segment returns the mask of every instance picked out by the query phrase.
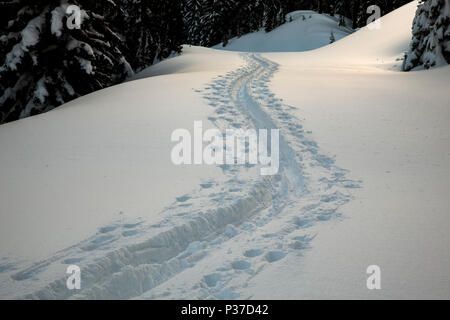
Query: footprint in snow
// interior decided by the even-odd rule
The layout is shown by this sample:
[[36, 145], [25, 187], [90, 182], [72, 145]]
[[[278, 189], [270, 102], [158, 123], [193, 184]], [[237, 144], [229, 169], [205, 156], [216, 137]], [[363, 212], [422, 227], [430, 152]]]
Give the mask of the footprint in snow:
[[222, 278], [222, 276], [221, 275], [217, 273], [212, 273], [214, 274], [211, 274], [204, 276], [204, 280], [208, 287], [215, 287], [217, 284]]
[[251, 264], [248, 262], [243, 260], [240, 260], [232, 262], [232, 268], [236, 270], [246, 270], [250, 268]]
[[265, 256], [266, 261], [267, 261], [270, 263], [276, 262], [282, 259], [286, 256], [286, 253], [285, 253], [281, 251], [269, 251]]
[[186, 195], [185, 196], [179, 197], [176, 198], [177, 203], [178, 202], [182, 202], [182, 203], [187, 201], [191, 199], [192, 198]]
[[214, 183], [204, 183], [199, 185], [202, 187], [200, 188], [204, 189], [208, 189], [212, 188], [213, 184]]
[[263, 254], [264, 251], [259, 249], [252, 249], [248, 250], [244, 252], [244, 256], [248, 258], [252, 258], [257, 257]]

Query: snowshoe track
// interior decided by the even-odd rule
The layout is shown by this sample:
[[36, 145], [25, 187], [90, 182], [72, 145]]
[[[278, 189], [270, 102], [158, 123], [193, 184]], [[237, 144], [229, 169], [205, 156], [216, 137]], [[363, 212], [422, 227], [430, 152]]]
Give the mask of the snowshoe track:
[[[152, 299], [163, 298], [226, 299], [243, 298], [238, 290], [248, 285], [256, 275], [290, 255], [298, 255], [309, 247], [314, 235], [310, 230], [317, 222], [326, 221], [340, 216], [339, 208], [351, 199], [351, 189], [359, 187], [359, 183], [346, 178], [346, 171], [337, 167], [333, 159], [322, 153], [318, 146], [303, 129], [301, 122], [289, 113], [293, 108], [284, 104], [269, 91], [269, 80], [278, 69], [278, 65], [256, 54], [242, 54], [245, 65], [237, 70], [218, 77], [202, 91], [206, 101], [215, 109], [215, 116], [209, 119], [220, 129], [235, 128], [280, 129], [280, 173], [272, 177], [255, 176], [249, 180], [240, 179], [242, 172], [260, 172], [251, 166], [221, 166], [228, 181], [224, 184], [213, 181], [202, 182], [199, 189], [187, 195], [182, 195], [164, 211], [165, 218], [157, 225], [145, 226], [140, 220], [106, 226], [91, 238], [63, 251], [48, 259], [21, 270], [10, 270], [12, 282], [24, 291], [23, 298], [30, 299], [124, 299], [137, 298]], [[79, 265], [82, 271], [82, 290], [70, 291], [66, 289], [66, 275], [62, 273], [55, 280], [55, 270], [72, 263]], [[48, 285], [42, 288], [35, 287], [46, 278]]]

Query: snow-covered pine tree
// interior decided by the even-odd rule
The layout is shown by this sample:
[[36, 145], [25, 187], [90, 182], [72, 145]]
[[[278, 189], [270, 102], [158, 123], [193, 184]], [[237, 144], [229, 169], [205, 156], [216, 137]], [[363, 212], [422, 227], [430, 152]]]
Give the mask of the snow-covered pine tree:
[[406, 55], [402, 70], [409, 71], [417, 67], [422, 66], [426, 69], [437, 66], [444, 65], [450, 63], [450, 0], [431, 0], [423, 1], [419, 4], [413, 24], [413, 35], [409, 50]]
[[264, 0], [264, 26], [266, 33], [271, 31], [285, 22], [285, 13], [282, 5], [279, 0]]
[[182, 4], [182, 9], [187, 36], [187, 43], [194, 45], [201, 45], [201, 38], [203, 27], [201, 21], [203, 14], [204, 14], [203, 9], [206, 0], [184, 0]]
[[352, 29], [356, 29], [365, 25], [366, 23], [366, 19], [364, 19], [366, 15], [365, 10], [367, 9], [368, 5], [364, 3], [366, 1], [364, 0], [349, 0], [349, 1], [351, 8], [351, 14], [350, 16], [352, 20]]
[[[252, 1], [242, 0], [183, 0], [183, 10], [187, 32], [188, 44], [208, 46], [215, 45], [220, 42], [224, 42], [233, 37], [238, 37], [244, 34], [258, 30], [264, 27], [266, 31], [270, 31], [285, 22], [285, 14], [292, 11], [300, 9], [317, 9], [319, 4], [317, 0], [256, 0]], [[341, 6], [349, 1], [339, 0], [322, 0], [323, 5], [326, 13], [331, 13], [339, 11]], [[349, 16], [347, 13], [342, 15]], [[201, 15], [198, 23], [199, 15]]]
[[145, 0], [121, 0], [121, 14], [118, 18], [118, 24], [123, 26], [122, 34], [125, 39], [129, 39], [126, 43], [126, 57], [130, 64], [134, 70], [139, 70], [140, 67], [151, 64], [154, 58], [154, 57], [146, 53], [156, 50], [153, 46], [154, 41], [149, 32], [148, 33], [146, 27], [150, 22], [147, 18], [147, 8]]
[[0, 3], [4, 23], [0, 32], [0, 81], [2, 88], [0, 95], [0, 123], [14, 120], [46, 111], [77, 97], [122, 81], [131, 70], [121, 50], [123, 41], [106, 20], [104, 14], [114, 15], [118, 8], [112, 0], [98, 0], [94, 2], [84, 0], [71, 0], [71, 5], [78, 5], [81, 9], [81, 29], [70, 29], [66, 26], [68, 1], [62, 0], [44, 0], [37, 2], [33, 0], [16, 0]]
[[202, 46], [213, 46], [226, 40], [233, 36], [232, 28], [231, 9], [233, 0], [205, 0], [204, 11], [201, 19], [202, 29], [201, 38], [200, 42]]
[[334, 17], [337, 12], [338, 12], [339, 2], [338, 0], [328, 0], [326, 8], [330, 15]]
[[232, 3], [232, 9], [233, 11], [231, 15], [232, 21], [230, 21], [230, 26], [232, 31], [232, 35], [239, 37], [243, 35], [260, 29], [262, 25], [262, 17], [264, 8], [261, 0], [250, 1], [234, 0]]
[[147, 30], [151, 35], [154, 41], [154, 46], [156, 47], [155, 58], [158, 61], [167, 58], [174, 52], [179, 53], [181, 52], [181, 44], [185, 42], [186, 37], [184, 27], [181, 5], [181, 0], [151, 0], [153, 1], [145, 1], [150, 4], [147, 10], [148, 14], [149, 24], [146, 26]]
[[[139, 70], [169, 56], [173, 52], [180, 52], [181, 44], [185, 42], [185, 35], [180, 4], [181, 0], [43, 0], [38, 3], [32, 0], [12, 0], [0, 2], [0, 100], [0, 123], [47, 111], [72, 99], [122, 81], [135, 70]], [[66, 10], [70, 4], [81, 7], [81, 29], [71, 29], [67, 27], [68, 15]]]

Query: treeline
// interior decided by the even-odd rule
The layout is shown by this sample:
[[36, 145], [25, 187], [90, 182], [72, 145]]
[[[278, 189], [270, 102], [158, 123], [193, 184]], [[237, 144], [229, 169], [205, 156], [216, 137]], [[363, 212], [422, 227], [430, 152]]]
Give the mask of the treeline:
[[264, 28], [268, 32], [285, 22], [285, 16], [287, 12], [287, 1], [277, 0], [257, 0], [253, 1], [243, 0], [183, 0], [183, 9], [187, 38], [187, 43], [194, 45], [211, 46], [221, 43], [225, 43], [232, 38], [238, 36]]
[[[181, 51], [181, 45], [186, 39], [182, 14], [181, 0], [45, 0], [13, 0], [0, 2], [0, 124], [44, 112], [80, 96], [121, 82], [134, 73], [158, 60], [164, 59], [172, 53]], [[68, 13], [67, 9], [72, 5], [78, 6], [82, 11]], [[68, 27], [76, 22], [75, 15], [81, 22], [79, 29]]]
[[[299, 9], [310, 9], [333, 15], [338, 14], [351, 18], [355, 27], [364, 26], [366, 18], [366, 8], [371, 4], [379, 4], [384, 14], [409, 1], [407, 0], [379, 1], [349, 0], [253, 0], [64, 0], [0, 0], [0, 123], [6, 122], [44, 112], [80, 96], [121, 82], [134, 73], [176, 52], [180, 52], [182, 43], [211, 46], [262, 28], [269, 31], [284, 23], [286, 13]], [[79, 29], [67, 27], [72, 17], [66, 12], [71, 4], [82, 8], [79, 17], [81, 24]]]
[[367, 13], [367, 8], [372, 5], [378, 5], [381, 10], [381, 16], [411, 1], [409, 0], [256, 0], [252, 1], [244, 0], [183, 0], [184, 21], [186, 28], [187, 42], [194, 45], [211, 46], [220, 43], [226, 44], [229, 39], [264, 28], [266, 31], [270, 31], [285, 22], [285, 15], [295, 10], [314, 10], [320, 13], [340, 16], [342, 25], [346, 24], [345, 16], [352, 21], [351, 25], [345, 25], [354, 29], [365, 26], [368, 18], [373, 12]]

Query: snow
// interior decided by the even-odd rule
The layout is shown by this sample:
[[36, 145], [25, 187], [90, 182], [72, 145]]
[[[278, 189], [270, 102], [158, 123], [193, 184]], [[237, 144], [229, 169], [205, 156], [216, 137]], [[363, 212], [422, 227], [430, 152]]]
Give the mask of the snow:
[[[18, 297], [35, 298], [203, 299], [394, 298], [449, 298], [450, 241], [447, 191], [450, 187], [450, 94], [447, 87], [450, 67], [407, 73], [400, 72], [403, 54], [411, 38], [411, 27], [417, 2], [413, 2], [383, 18], [380, 30], [362, 29], [326, 47], [306, 52], [272, 52], [276, 37], [267, 33], [267, 53], [245, 53], [185, 46], [182, 55], [168, 59], [137, 74], [127, 83], [88, 95], [45, 114], [0, 126], [0, 203], [0, 298]], [[194, 120], [222, 130], [231, 127], [280, 128], [280, 175], [260, 177], [258, 167], [174, 166], [170, 160], [172, 131], [181, 128], [193, 130]], [[82, 272], [82, 290], [73, 293], [65, 289], [66, 268], [71, 264], [80, 265]], [[382, 272], [382, 291], [370, 291], [366, 289], [367, 269], [371, 265], [379, 265]], [[317, 37], [329, 44], [330, 31], [325, 27]], [[327, 24], [331, 18], [314, 16]], [[303, 23], [297, 19], [284, 27]], [[251, 34], [248, 43], [256, 46]]]
[[86, 53], [88, 55], [92, 57], [94, 56], [94, 52], [92, 48], [88, 43], [74, 39], [70, 40], [66, 46], [66, 49], [70, 51], [76, 49], [76, 48], [80, 48], [84, 50]]
[[[342, 71], [327, 72], [328, 83], [325, 90], [328, 98], [314, 99], [324, 92], [316, 88], [324, 75], [319, 74], [315, 76], [308, 72], [302, 73], [292, 65], [286, 65], [291, 71], [282, 70], [274, 80], [274, 92], [285, 97], [287, 103], [301, 106], [299, 112], [305, 119], [305, 128], [312, 130], [316, 141], [325, 149], [336, 156], [340, 167], [351, 169], [351, 175], [363, 181], [362, 187], [343, 211], [347, 219], [320, 229], [311, 249], [302, 261], [291, 260], [280, 270], [273, 271], [272, 275], [277, 277], [277, 282], [271, 287], [256, 285], [245, 291], [259, 293], [253, 298], [329, 298], [333, 299], [378, 298], [410, 299], [449, 298], [448, 272], [450, 264], [449, 243], [449, 201], [446, 193], [450, 185], [450, 137], [448, 129], [450, 121], [450, 97], [444, 80], [449, 78], [450, 71], [448, 67], [425, 73], [413, 74]], [[382, 290], [372, 292], [365, 289], [365, 269], [370, 265], [380, 265], [382, 272]], [[270, 277], [270, 273], [254, 280], [261, 283]], [[343, 78], [347, 89], [353, 92], [342, 92]], [[364, 93], [355, 96], [354, 88]], [[295, 273], [296, 277], [288, 276]]]
[[77, 57], [77, 59], [81, 66], [87, 74], [92, 74], [94, 73], [92, 64], [90, 60], [87, 60], [83, 58]]
[[25, 52], [28, 52], [29, 48], [37, 44], [40, 36], [41, 29], [45, 21], [45, 16], [46, 12], [44, 11], [41, 15], [31, 20], [27, 25], [21, 32], [21, 42], [15, 45], [11, 51], [6, 57], [5, 64], [9, 69], [13, 70], [17, 70], [17, 65], [20, 64]]
[[[271, 277], [269, 273], [255, 280], [256, 285], [245, 291], [258, 293], [253, 298], [311, 298], [348, 299], [363, 298], [367, 299], [384, 298], [410, 299], [448, 298], [450, 285], [448, 275], [450, 267], [449, 236], [450, 220], [448, 215], [450, 203], [446, 194], [450, 186], [450, 93], [448, 89], [450, 66], [429, 71], [405, 73], [395, 71], [402, 65], [396, 59], [407, 49], [410, 38], [410, 26], [418, 3], [414, 2], [383, 18], [383, 29], [371, 31], [364, 29], [335, 44], [312, 53], [290, 54], [268, 54], [264, 56], [283, 65], [272, 82], [274, 93], [285, 98], [286, 103], [300, 107], [295, 113], [305, 119], [305, 128], [313, 131], [314, 139], [326, 150], [335, 155], [339, 165], [350, 170], [352, 176], [363, 181], [362, 187], [344, 209], [346, 220], [320, 228], [313, 244], [313, 248], [298, 265], [289, 260], [282, 269], [273, 270], [272, 275], [277, 277], [277, 282], [267, 286], [257, 285]], [[370, 291], [365, 288], [366, 268], [370, 265], [380, 265], [382, 272], [382, 291]]]
[[[207, 184], [213, 180], [219, 183], [227, 178], [219, 167], [197, 166], [186, 168], [174, 166], [170, 161], [171, 144], [170, 135], [175, 128], [192, 128], [195, 120], [202, 120], [206, 125], [212, 110], [194, 90], [203, 87], [213, 76], [239, 67], [242, 62], [238, 56], [225, 53], [218, 56], [227, 57], [221, 67], [205, 48], [197, 50], [186, 48], [186, 54], [178, 59], [178, 63], [196, 71], [184, 71], [173, 75], [154, 77], [124, 84], [85, 96], [48, 113], [1, 126], [0, 181], [0, 198], [2, 203], [0, 231], [0, 257], [6, 261], [0, 263], [14, 266], [9, 271], [14, 273], [54, 254], [63, 249], [72, 247], [98, 233], [104, 235], [99, 230], [112, 225], [124, 242], [128, 237], [121, 236], [128, 224], [157, 223], [164, 217], [164, 208], [177, 204], [176, 198], [201, 188], [199, 184]], [[15, 296], [42, 285], [40, 281], [11, 282], [11, 273], [1, 274], [0, 297]], [[57, 273], [50, 273], [49, 278], [64, 276], [66, 266], [59, 261], [56, 266]], [[166, 65], [171, 68], [177, 66], [168, 60], [160, 64], [155, 70]], [[203, 71], [189, 66], [195, 61], [203, 64]], [[92, 242], [104, 244], [109, 241], [95, 238]], [[211, 192], [216, 189], [212, 183]]]
[[376, 70], [381, 69], [390, 69], [400, 70], [401, 64], [398, 59], [403, 58], [405, 52], [408, 48], [412, 37], [411, 32], [412, 20], [411, 16], [414, 18], [417, 3], [413, 2], [412, 3], [382, 18], [381, 19], [381, 28], [372, 30], [366, 27], [330, 45], [315, 51], [306, 52], [301, 55], [301, 61], [298, 61], [298, 54], [286, 53], [278, 53], [288, 63], [292, 63], [296, 60], [299, 66], [309, 67], [320, 64], [324, 68], [337, 68], [335, 67], [350, 68], [355, 67], [365, 69], [377, 66]]
[[268, 33], [263, 30], [245, 35], [239, 38], [232, 38], [224, 48], [222, 43], [213, 48], [233, 51], [254, 52], [291, 52], [312, 50], [330, 44], [330, 34], [333, 33], [336, 40], [341, 39], [353, 32], [352, 28], [340, 27], [338, 17], [332, 17], [311, 11], [296, 11], [287, 15], [287, 23], [282, 25]]
[[51, 25], [51, 33], [57, 35], [55, 36], [59, 37], [62, 35], [62, 31], [64, 26], [63, 23], [63, 18], [64, 18], [66, 14], [67, 4], [64, 4], [64, 5], [54, 8], [51, 13], [52, 14]]

